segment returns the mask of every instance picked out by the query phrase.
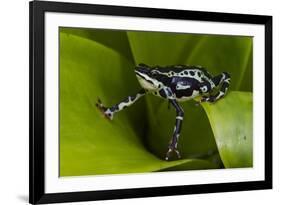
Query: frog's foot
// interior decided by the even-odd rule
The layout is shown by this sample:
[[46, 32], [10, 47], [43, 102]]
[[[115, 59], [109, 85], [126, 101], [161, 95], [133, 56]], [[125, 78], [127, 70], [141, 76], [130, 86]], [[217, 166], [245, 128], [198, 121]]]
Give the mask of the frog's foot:
[[110, 120], [114, 119], [113, 118], [113, 114], [110, 110], [110, 109], [104, 106], [99, 98], [98, 99], [96, 105], [96, 106], [103, 115], [105, 117]]
[[169, 148], [166, 154], [165, 160], [168, 161], [170, 157], [171, 157], [173, 152], [175, 152], [176, 153], [178, 158], [180, 159], [181, 157], [179, 150], [175, 147], [173, 146], [169, 146]]
[[215, 101], [215, 97], [214, 96], [211, 96], [207, 97], [202, 97], [199, 102], [198, 105], [203, 102], [205, 102], [214, 103]]

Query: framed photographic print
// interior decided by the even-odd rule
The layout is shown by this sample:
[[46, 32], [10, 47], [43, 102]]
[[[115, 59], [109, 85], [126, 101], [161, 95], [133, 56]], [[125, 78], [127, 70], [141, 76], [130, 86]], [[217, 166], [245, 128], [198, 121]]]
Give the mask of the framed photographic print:
[[267, 16], [164, 9], [33, 1], [30, 5], [30, 204], [64, 202], [203, 193], [263, 189], [270, 189], [272, 185], [272, 16]]

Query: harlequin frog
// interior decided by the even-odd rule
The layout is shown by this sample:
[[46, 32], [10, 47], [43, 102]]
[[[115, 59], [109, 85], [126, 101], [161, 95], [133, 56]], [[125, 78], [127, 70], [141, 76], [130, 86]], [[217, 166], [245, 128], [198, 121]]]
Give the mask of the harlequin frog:
[[[140, 64], [135, 67], [135, 74], [142, 88], [137, 94], [128, 97], [124, 100], [110, 107], [105, 107], [99, 99], [96, 105], [99, 108], [106, 118], [112, 120], [115, 113], [120, 111], [136, 102], [141, 97], [148, 93], [152, 93], [154, 95], [169, 101], [176, 111], [176, 121], [172, 137], [169, 143], [165, 159], [168, 160], [174, 151], [179, 159], [181, 157], [177, 147], [182, 123], [184, 116], [184, 112], [178, 102], [190, 100], [196, 97], [201, 97], [198, 103], [205, 102], [210, 102], [212, 103], [222, 98], [226, 93], [230, 84], [230, 76], [226, 71], [218, 75], [213, 77], [206, 69], [200, 66], [175, 65], [162, 67], [158, 66], [152, 67], [144, 64]], [[212, 95], [214, 88], [219, 88], [219, 91]]]

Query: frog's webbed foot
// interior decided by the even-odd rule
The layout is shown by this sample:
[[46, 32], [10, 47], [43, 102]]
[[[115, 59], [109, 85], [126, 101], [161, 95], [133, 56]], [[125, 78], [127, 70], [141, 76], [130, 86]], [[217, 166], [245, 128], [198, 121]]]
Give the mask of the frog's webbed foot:
[[169, 146], [169, 148], [166, 154], [165, 160], [167, 160], [168, 161], [170, 157], [171, 157], [173, 152], [175, 152], [178, 158], [180, 159], [181, 157], [179, 150], [174, 146]]
[[99, 98], [98, 99], [96, 105], [96, 106], [103, 115], [105, 117], [110, 120], [114, 119], [113, 118], [113, 114], [110, 110], [110, 109], [104, 106]]

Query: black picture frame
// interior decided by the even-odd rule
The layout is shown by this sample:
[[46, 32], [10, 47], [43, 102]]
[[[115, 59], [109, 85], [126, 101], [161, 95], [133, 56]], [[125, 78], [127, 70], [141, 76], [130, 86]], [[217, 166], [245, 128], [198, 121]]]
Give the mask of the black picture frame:
[[[30, 14], [29, 24], [30, 48], [30, 91], [30, 129], [30, 137], [29, 150], [30, 154], [29, 161], [29, 202], [33, 204], [98, 200], [130, 198], [190, 194], [251, 190], [268, 189], [272, 188], [272, 16], [240, 14], [222, 13], [164, 9], [111, 6], [87, 4], [70, 3], [38, 1], [32, 1], [29, 8]], [[86, 191], [66, 193], [45, 193], [45, 182], [44, 137], [45, 129], [44, 125], [45, 113], [45, 94], [44, 65], [45, 61], [44, 56], [44, 24], [45, 26], [44, 16], [46, 12], [78, 13], [85, 14], [96, 14], [120, 16], [142, 17], [172, 19], [193, 20], [215, 22], [239, 23], [256, 24], [264, 25], [265, 29], [265, 110], [265, 180], [261, 181], [253, 181], [229, 183], [206, 184], [145, 188], [98, 191]]]

